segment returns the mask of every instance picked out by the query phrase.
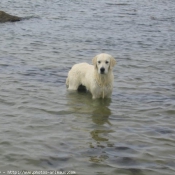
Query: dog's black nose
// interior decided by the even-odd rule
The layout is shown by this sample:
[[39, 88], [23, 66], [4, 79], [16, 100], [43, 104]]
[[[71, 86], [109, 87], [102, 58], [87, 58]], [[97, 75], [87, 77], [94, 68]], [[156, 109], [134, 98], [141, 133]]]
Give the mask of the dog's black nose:
[[101, 69], [100, 67], [100, 72], [103, 74], [105, 72], [105, 68], [103, 66]]

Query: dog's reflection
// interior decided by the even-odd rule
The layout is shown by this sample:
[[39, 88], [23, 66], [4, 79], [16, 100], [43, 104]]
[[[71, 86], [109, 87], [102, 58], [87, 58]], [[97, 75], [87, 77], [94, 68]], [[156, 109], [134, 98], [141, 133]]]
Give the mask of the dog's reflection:
[[[103, 125], [107, 123], [107, 124], [111, 125], [111, 124], [108, 119], [111, 114], [111, 110], [108, 107], [104, 106], [101, 108], [101, 105], [99, 109], [98, 107], [97, 109], [93, 111], [93, 113], [91, 117], [92, 117], [92, 121], [96, 124], [99, 125]], [[102, 135], [106, 135], [111, 132], [111, 130], [103, 129], [94, 129], [94, 130], [90, 132], [90, 133], [92, 137], [95, 141], [108, 141], [108, 139], [104, 137], [100, 136]]]
[[111, 110], [107, 107], [105, 106], [101, 106], [99, 107], [93, 111], [91, 118], [92, 118], [92, 121], [98, 125], [104, 125], [106, 123], [110, 124], [109, 120], [108, 119], [111, 114]]
[[[67, 96], [68, 98], [68, 104], [70, 108], [71, 111], [77, 115], [81, 115], [86, 114], [90, 115], [93, 122], [93, 123], [97, 124], [93, 127], [95, 127], [90, 133], [92, 137], [95, 141], [108, 141], [108, 138], [104, 138], [104, 134], [106, 136], [108, 133], [113, 132], [109, 129], [108, 128], [110, 127], [103, 127], [101, 126], [106, 125], [111, 126], [111, 124], [109, 121], [109, 116], [111, 115], [111, 111], [109, 108], [111, 102], [111, 98], [101, 99], [92, 100], [91, 94], [87, 92], [68, 92]], [[103, 136], [103, 137], [101, 136], [102, 134]]]

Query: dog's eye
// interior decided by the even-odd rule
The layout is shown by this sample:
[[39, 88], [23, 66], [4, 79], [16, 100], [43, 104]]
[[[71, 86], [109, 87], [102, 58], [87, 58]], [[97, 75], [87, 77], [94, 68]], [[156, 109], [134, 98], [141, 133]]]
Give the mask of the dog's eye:
[[102, 61], [98, 61], [99, 65], [101, 62]]
[[107, 64], [110, 62], [106, 61], [106, 65]]

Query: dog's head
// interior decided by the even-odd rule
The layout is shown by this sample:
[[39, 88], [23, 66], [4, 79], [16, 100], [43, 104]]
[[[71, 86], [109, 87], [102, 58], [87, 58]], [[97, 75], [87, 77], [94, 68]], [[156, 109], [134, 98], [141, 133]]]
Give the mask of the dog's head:
[[112, 69], [116, 63], [116, 61], [112, 56], [108, 54], [103, 53], [101, 54], [100, 54], [96, 56], [92, 59], [92, 62], [95, 67], [97, 70], [99, 74], [107, 74], [109, 70], [113, 70]]

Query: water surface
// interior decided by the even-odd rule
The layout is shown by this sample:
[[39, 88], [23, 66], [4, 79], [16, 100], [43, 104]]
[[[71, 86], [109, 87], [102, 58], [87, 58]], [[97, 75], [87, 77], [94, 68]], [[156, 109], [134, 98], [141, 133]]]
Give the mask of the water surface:
[[[26, 18], [20, 22], [0, 24], [0, 148], [0, 171], [15, 170], [49, 170], [74, 171], [79, 175], [104, 175], [108, 174], [113, 175], [117, 174], [128, 175], [175, 175], [175, 169], [175, 65], [175, 4], [174, 0], [133, 1], [125, 0], [118, 2], [113, 0], [107, 1], [87, 1], [55, 0], [51, 1], [43, 0], [34, 1], [24, 0], [1, 0], [0, 6], [2, 10], [8, 13]], [[117, 64], [114, 68], [114, 74], [115, 78], [112, 99], [93, 100], [89, 93], [67, 92], [65, 84], [67, 73], [73, 64], [81, 62], [91, 63], [92, 58], [97, 54], [103, 52], [109, 53], [116, 58]]]

